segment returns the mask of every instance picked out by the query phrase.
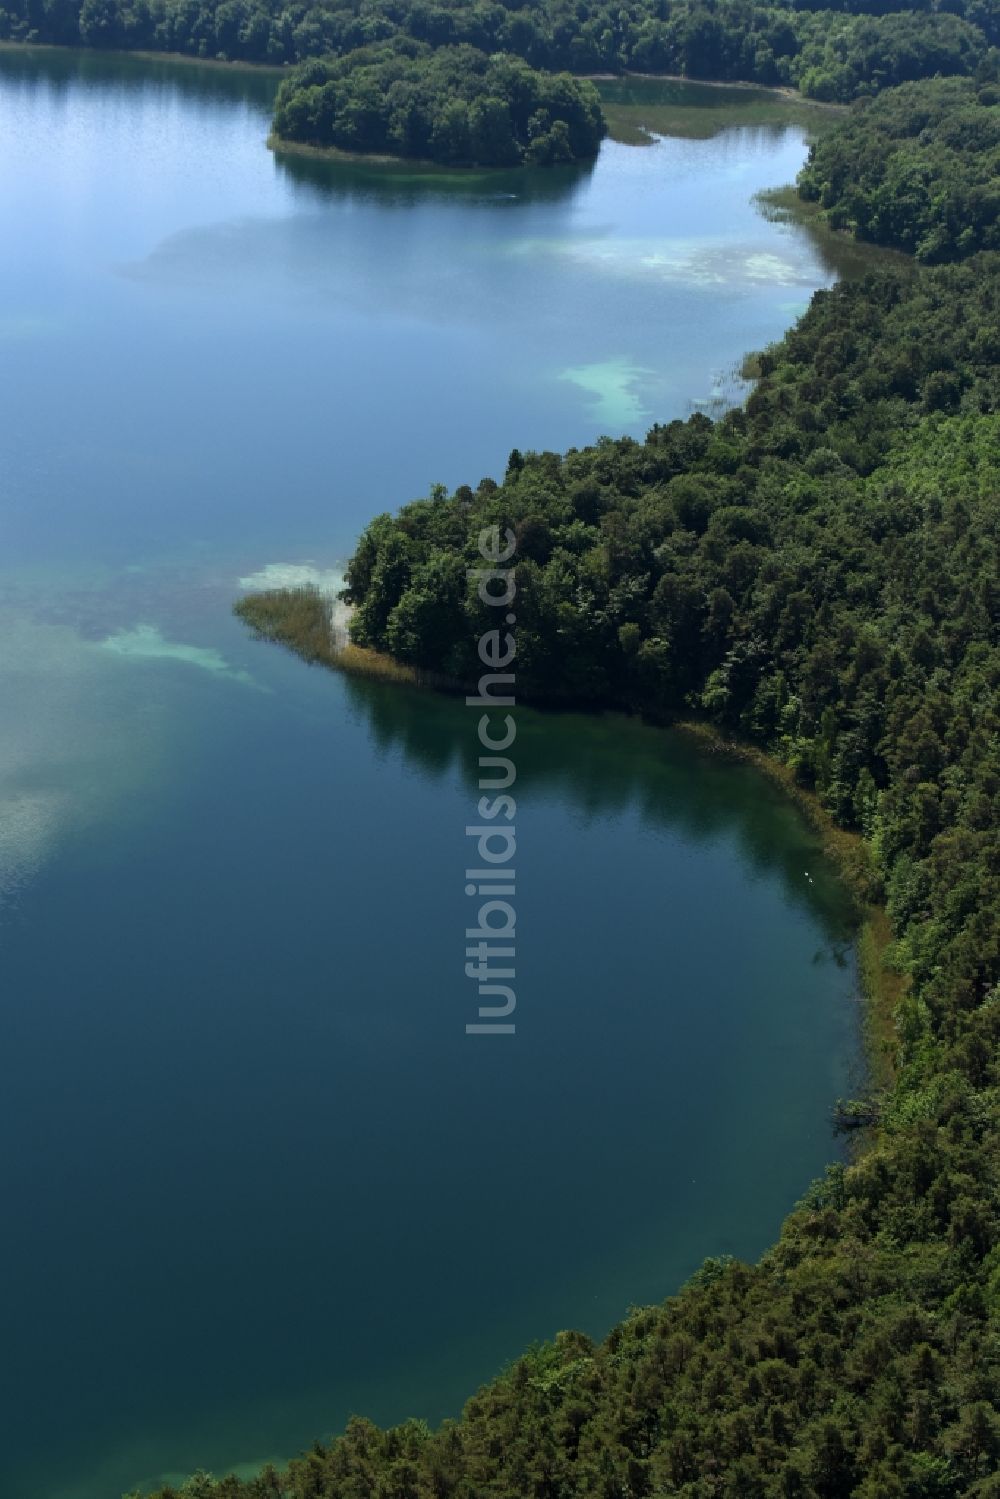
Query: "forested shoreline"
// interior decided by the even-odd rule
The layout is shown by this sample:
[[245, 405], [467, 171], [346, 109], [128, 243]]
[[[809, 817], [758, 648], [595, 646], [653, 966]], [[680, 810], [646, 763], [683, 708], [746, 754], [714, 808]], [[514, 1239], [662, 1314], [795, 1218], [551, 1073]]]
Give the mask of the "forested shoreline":
[[798, 184], [801, 197], [820, 206], [831, 227], [850, 230], [866, 240], [902, 249], [929, 263], [957, 260], [982, 249], [1000, 249], [1000, 87], [993, 59], [977, 80], [950, 78], [896, 88], [854, 112], [837, 130], [816, 142]]
[[989, 48], [1000, 43], [1000, 0], [938, 0], [902, 7], [892, 0], [854, 0], [847, 4], [698, 0], [538, 0], [530, 5], [498, 0], [6, 0], [0, 7], [0, 40], [176, 53], [209, 59], [290, 65], [321, 57], [338, 57], [398, 38], [436, 48], [466, 46], [488, 54], [507, 53], [537, 69], [577, 74], [632, 71], [796, 87], [811, 98], [841, 103], [902, 82], [942, 74], [973, 74]]
[[[459, 165], [549, 165], [592, 156], [605, 125], [585, 86], [563, 76], [634, 72], [790, 87], [819, 102], [847, 103], [908, 81], [976, 74], [1000, 40], [1000, 0], [926, 0], [900, 7], [897, 0], [638, 0], [620, 6], [607, 0], [308, 0], [6, 0], [0, 7], [0, 41], [171, 53], [212, 60], [270, 64], [297, 69], [280, 92], [273, 133], [288, 142]], [[525, 91], [537, 101], [525, 117], [520, 106]], [[525, 70], [518, 81], [510, 71], [518, 60]]]
[[[511, 527], [517, 538], [517, 694], [541, 702], [623, 706], [661, 723], [690, 712], [778, 757], [841, 825], [864, 835], [873, 895], [884, 901], [893, 932], [891, 961], [907, 983], [897, 1018], [896, 1078], [864, 1153], [813, 1185], [759, 1265], [710, 1260], [679, 1295], [630, 1315], [600, 1344], [573, 1332], [530, 1351], [470, 1399], [461, 1418], [433, 1432], [417, 1421], [386, 1431], [358, 1418], [334, 1441], [253, 1480], [195, 1478], [183, 1493], [227, 1498], [572, 1499], [679, 1495], [691, 1499], [943, 1499], [1000, 1496], [1000, 1199], [1000, 986], [1000, 526], [1000, 254], [972, 250], [995, 232], [996, 208], [986, 207], [973, 244], [951, 230], [952, 196], [933, 191], [882, 237], [903, 245], [919, 220], [924, 256], [954, 263], [888, 271], [817, 294], [804, 317], [760, 359], [760, 377], [746, 405], [714, 423], [702, 415], [653, 427], [645, 441], [609, 438], [567, 454], [511, 452], [505, 478], [435, 495], [371, 522], [347, 571], [354, 642], [463, 680], [475, 674], [475, 642], [488, 623], [466, 577], [483, 526]], [[834, 211], [848, 189], [869, 193], [895, 122], [925, 108], [928, 125], [913, 136], [933, 175], [954, 175], [939, 151], [953, 152], [974, 189], [981, 125], [950, 129], [955, 112], [994, 110], [990, 79], [981, 76], [978, 96], [937, 85], [861, 110], [815, 149], [801, 186]]]

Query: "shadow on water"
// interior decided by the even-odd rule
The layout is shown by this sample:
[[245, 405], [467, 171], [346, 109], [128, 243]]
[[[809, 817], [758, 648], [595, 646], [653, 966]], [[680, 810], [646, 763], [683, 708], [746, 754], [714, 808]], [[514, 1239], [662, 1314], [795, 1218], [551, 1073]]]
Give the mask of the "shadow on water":
[[595, 162], [540, 169], [444, 170], [398, 162], [354, 161], [344, 158], [275, 148], [273, 155], [278, 172], [303, 194], [326, 201], [376, 202], [390, 207], [437, 202], [516, 208], [529, 204], [561, 202], [588, 184]]
[[0, 44], [0, 81], [6, 87], [23, 84], [36, 93], [42, 88], [54, 99], [66, 98], [74, 89], [99, 87], [123, 99], [162, 93], [207, 103], [245, 103], [269, 115], [282, 75], [281, 70], [141, 53], [135, 54], [71, 48]]
[[[699, 845], [721, 837], [733, 839], [743, 865], [751, 874], [778, 874], [786, 901], [822, 922], [840, 959], [856, 933], [857, 915], [852, 899], [821, 851], [820, 839], [782, 791], [753, 766], [723, 754], [713, 755], [681, 733], [648, 726], [621, 713], [548, 712], [517, 707], [516, 796], [521, 803], [559, 801], [586, 824], [619, 819], [633, 809], [644, 823]], [[438, 780], [458, 772], [473, 801], [478, 793], [478, 745], [475, 716], [459, 699], [345, 675], [346, 698], [380, 756], [399, 752], [424, 775]]]
[[598, 87], [611, 135], [626, 144], [646, 145], [658, 134], [705, 140], [731, 128], [750, 129], [760, 133], [761, 142], [776, 141], [789, 126], [800, 127], [812, 136], [829, 127], [843, 111], [837, 106], [820, 105], [768, 88], [718, 85], [663, 78], [637, 76], [599, 80]]
[[800, 199], [795, 186], [791, 185], [759, 194], [755, 200], [757, 208], [768, 221], [807, 234], [823, 267], [833, 276], [842, 280], [858, 280], [875, 271], [882, 269], [911, 275], [916, 269], [916, 263], [912, 257], [895, 250], [858, 240], [845, 233], [832, 229], [823, 219], [815, 206]]

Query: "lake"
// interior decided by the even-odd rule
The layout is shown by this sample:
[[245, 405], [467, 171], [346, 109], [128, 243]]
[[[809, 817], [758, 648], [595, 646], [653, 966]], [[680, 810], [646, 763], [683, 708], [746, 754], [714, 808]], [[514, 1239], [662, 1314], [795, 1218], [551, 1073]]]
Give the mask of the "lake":
[[[359, 1410], [381, 1421], [445, 1415], [529, 1342], [573, 1325], [600, 1336], [631, 1304], [663, 1299], [709, 1254], [759, 1255], [804, 1187], [837, 1152], [829, 1109], [858, 1082], [857, 987], [849, 903], [799, 814], [756, 772], [619, 717], [518, 715], [518, 1035], [508, 1040], [466, 1037], [475, 991], [464, 975], [466, 827], [476, 813], [475, 723], [461, 702], [324, 673], [248, 638], [229, 612], [242, 588], [311, 578], [331, 588], [367, 519], [429, 489], [501, 474], [511, 447], [562, 449], [738, 398], [742, 355], [773, 340], [839, 268], [837, 248], [759, 214], [754, 195], [792, 180], [807, 151], [802, 118], [741, 117], [728, 89], [713, 132], [697, 90], [698, 128], [641, 146], [609, 140], [590, 169], [438, 176], [271, 153], [265, 148], [271, 73], [10, 48], [0, 52], [0, 189], [6, 209], [0, 323], [0, 1088], [5, 1439], [0, 1491], [20, 1499], [103, 1499], [171, 1474], [286, 1458]], [[644, 101], [618, 95], [614, 113], [641, 126]]]

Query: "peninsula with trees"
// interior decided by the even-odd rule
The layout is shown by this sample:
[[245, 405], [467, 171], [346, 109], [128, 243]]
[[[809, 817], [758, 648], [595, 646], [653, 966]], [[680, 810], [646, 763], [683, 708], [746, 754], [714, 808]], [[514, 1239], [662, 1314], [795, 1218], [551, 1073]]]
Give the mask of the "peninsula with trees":
[[519, 58], [505, 54], [489, 55], [467, 45], [432, 48], [426, 44], [398, 38], [339, 58], [309, 61], [283, 81], [276, 98], [273, 129], [276, 143], [303, 143], [309, 146], [430, 161], [449, 166], [488, 166], [551, 165], [595, 157], [605, 130], [598, 93], [593, 84], [564, 74], [541, 73]]
[[[182, 1493], [202, 1499], [524, 1499], [655, 1499], [995, 1499], [1000, 1492], [1000, 338], [1000, 254], [996, 253], [996, 72], [985, 65], [975, 81], [922, 82], [863, 105], [814, 148], [799, 188], [838, 224], [914, 253], [918, 259], [818, 293], [800, 321], [759, 359], [759, 378], [747, 402], [715, 422], [702, 415], [653, 427], [644, 441], [610, 437], [564, 454], [511, 452], [505, 477], [412, 503], [369, 524], [347, 571], [353, 640], [409, 666], [471, 680], [482, 607], [466, 579], [481, 528], [496, 525], [516, 533], [518, 693], [541, 703], [625, 707], [663, 724], [695, 714], [715, 732], [765, 752], [856, 841], [858, 889], [883, 909], [900, 996], [891, 1019], [883, 1096], [853, 1110], [869, 1126], [854, 1158], [811, 1185], [758, 1265], [711, 1259], [676, 1296], [631, 1314], [600, 1343], [572, 1332], [534, 1349], [471, 1397], [460, 1418], [432, 1431], [417, 1421], [384, 1431], [359, 1418], [337, 1439], [253, 1480], [196, 1478]], [[241, 601], [240, 614], [260, 632], [322, 660], [323, 600], [279, 591]]]

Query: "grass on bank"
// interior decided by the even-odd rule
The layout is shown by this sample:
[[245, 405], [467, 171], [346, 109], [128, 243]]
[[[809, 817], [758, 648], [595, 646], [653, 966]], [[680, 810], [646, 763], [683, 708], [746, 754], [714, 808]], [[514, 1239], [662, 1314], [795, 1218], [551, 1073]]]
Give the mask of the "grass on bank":
[[384, 653], [335, 638], [331, 620], [332, 600], [313, 586], [298, 588], [280, 588], [247, 595], [234, 605], [234, 612], [248, 627], [255, 637], [284, 645], [308, 663], [372, 679], [413, 686], [438, 687], [446, 685], [445, 680], [397, 661]]
[[705, 140], [729, 128], [770, 128], [800, 125], [813, 137], [839, 121], [846, 111], [845, 107], [812, 100], [789, 88], [769, 88], [754, 84], [724, 83], [673, 76], [626, 73], [620, 76], [594, 75], [610, 137], [621, 144], [647, 146], [660, 136]]

